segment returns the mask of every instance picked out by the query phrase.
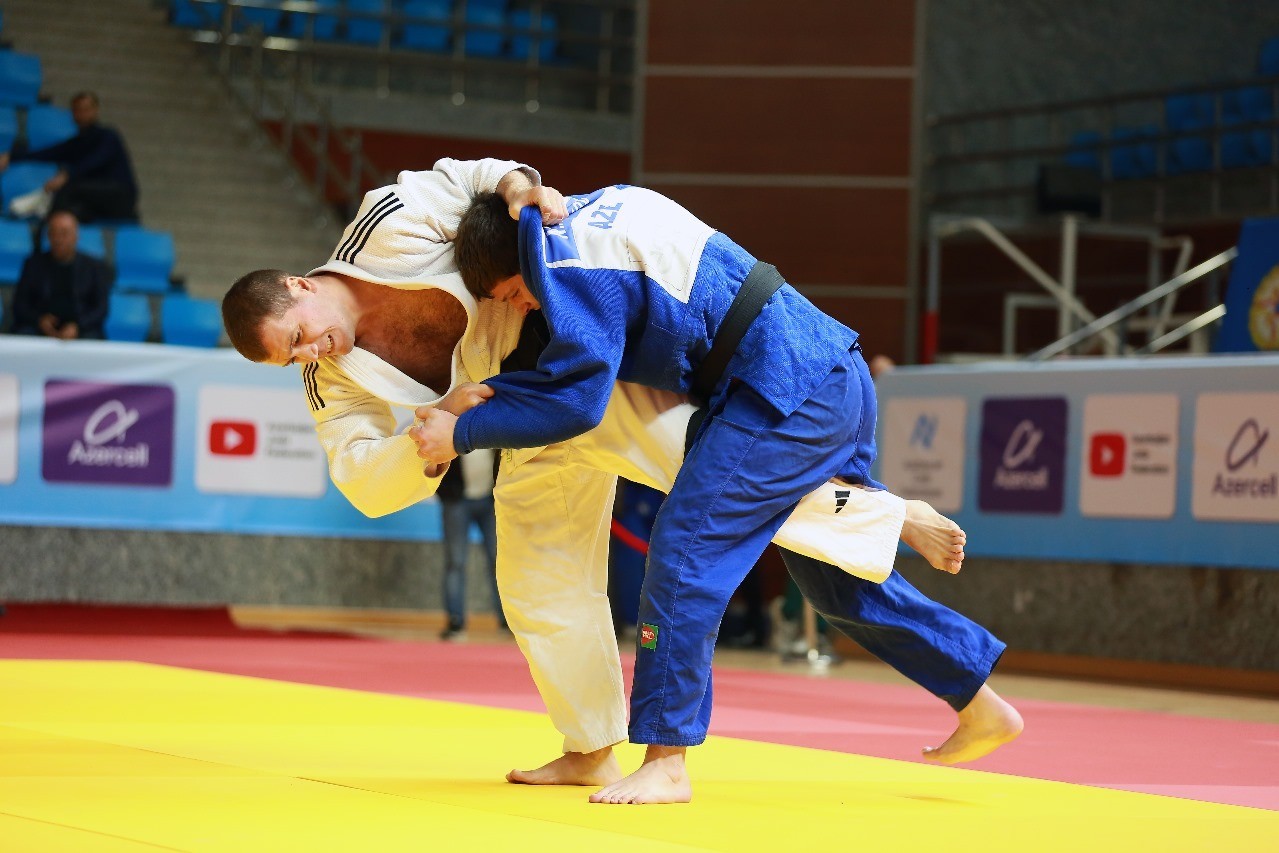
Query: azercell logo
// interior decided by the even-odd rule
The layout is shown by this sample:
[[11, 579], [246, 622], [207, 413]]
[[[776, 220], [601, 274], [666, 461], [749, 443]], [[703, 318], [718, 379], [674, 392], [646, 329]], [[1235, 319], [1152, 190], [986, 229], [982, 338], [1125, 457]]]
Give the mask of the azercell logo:
[[119, 385], [50, 380], [45, 386], [44, 440], [42, 472], [45, 480], [56, 482], [107, 483], [135, 485], [168, 485], [171, 481], [174, 409], [174, 394], [171, 387], [162, 385]]
[[1034, 461], [1038, 447], [1043, 439], [1043, 431], [1037, 428], [1032, 420], [1027, 419], [1021, 421], [1012, 432], [1002, 454], [1002, 466], [996, 470], [995, 483], [1002, 488], [1012, 490], [1041, 490], [1047, 487], [1048, 475], [1048, 468], [1042, 465], [1033, 469], [1022, 468], [1027, 464]]
[[130, 446], [124, 443], [129, 429], [138, 421], [138, 411], [127, 409], [120, 400], [110, 400], [97, 408], [85, 423], [82, 440], [75, 441], [67, 455], [68, 464], [126, 467], [146, 467], [150, 448], [145, 442]]
[[1255, 418], [1249, 418], [1242, 423], [1232, 439], [1226, 453], [1225, 463], [1229, 471], [1233, 472], [1238, 470], [1246, 463], [1250, 461], [1256, 466], [1258, 455], [1269, 438], [1269, 431], [1262, 429]]
[[1239, 471], [1250, 463], [1254, 470], [1258, 465], [1261, 451], [1268, 441], [1269, 431], [1262, 428], [1257, 419], [1249, 417], [1240, 424], [1226, 450], [1224, 462], [1229, 476], [1219, 472], [1213, 480], [1212, 494], [1225, 498], [1274, 498], [1279, 492], [1279, 474], [1271, 473], [1267, 477], [1246, 476]]
[[1048, 398], [995, 398], [984, 401], [981, 441], [981, 478], [979, 486], [979, 507], [984, 511], [1024, 513], [1058, 513], [1062, 511], [1067, 407], [1065, 397]]

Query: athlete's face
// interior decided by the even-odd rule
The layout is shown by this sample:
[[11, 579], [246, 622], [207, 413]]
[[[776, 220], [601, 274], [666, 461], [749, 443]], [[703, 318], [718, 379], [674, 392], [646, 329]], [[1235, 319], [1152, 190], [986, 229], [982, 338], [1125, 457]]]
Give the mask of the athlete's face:
[[539, 310], [541, 305], [528, 288], [521, 275], [518, 274], [498, 282], [491, 291], [491, 297], [497, 301], [510, 303], [520, 311], [523, 316], [532, 310]]
[[292, 364], [313, 362], [322, 358], [350, 353], [354, 346], [354, 323], [338, 302], [318, 287], [314, 281], [301, 277], [289, 277], [287, 285], [294, 298], [294, 304], [278, 318], [267, 318], [262, 325], [263, 343], [269, 355], [266, 363], [287, 366]]

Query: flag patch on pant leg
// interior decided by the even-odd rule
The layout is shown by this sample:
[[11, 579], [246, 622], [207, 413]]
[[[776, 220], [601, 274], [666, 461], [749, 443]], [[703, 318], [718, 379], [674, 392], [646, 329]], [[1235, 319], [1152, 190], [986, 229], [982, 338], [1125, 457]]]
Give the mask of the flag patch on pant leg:
[[648, 649], [656, 649], [658, 633], [658, 627], [651, 624], [645, 623], [641, 625], [639, 638], [641, 648]]

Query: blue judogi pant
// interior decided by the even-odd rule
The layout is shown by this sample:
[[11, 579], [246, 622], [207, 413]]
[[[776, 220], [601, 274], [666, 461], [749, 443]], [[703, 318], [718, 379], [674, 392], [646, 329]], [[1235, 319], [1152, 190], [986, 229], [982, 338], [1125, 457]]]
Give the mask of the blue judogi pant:
[[982, 626], [925, 596], [895, 570], [880, 584], [847, 574], [835, 567], [806, 556], [780, 549], [789, 573], [816, 612], [837, 629], [884, 662], [946, 702], [956, 712], [966, 707], [991, 673], [1007, 646]]
[[[639, 611], [640, 628], [631, 703], [630, 741], [683, 747], [702, 743], [706, 737], [712, 701], [711, 662], [719, 627], [731, 596], [799, 500], [831, 477], [882, 489], [868, 474], [875, 455], [875, 396], [869, 372], [859, 350], [850, 351], [797, 410], [784, 416], [748, 386], [737, 382], [718, 395], [655, 522]], [[788, 566], [804, 594], [830, 623], [958, 710], [969, 702], [1004, 649], [1002, 643], [975, 624], [924, 597], [895, 572], [882, 586], [858, 579], [822, 563], [784, 552]]]

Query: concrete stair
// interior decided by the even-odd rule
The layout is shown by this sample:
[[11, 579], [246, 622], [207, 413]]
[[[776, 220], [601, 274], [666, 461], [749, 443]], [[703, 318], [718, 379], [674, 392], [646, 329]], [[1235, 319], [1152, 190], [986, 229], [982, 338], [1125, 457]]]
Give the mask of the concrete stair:
[[140, 211], [144, 225], [173, 233], [177, 251], [177, 273], [186, 278], [191, 295], [218, 299], [239, 275], [264, 266], [303, 272], [326, 261], [340, 234], [341, 223], [308, 191], [291, 162], [270, 144], [252, 120], [243, 112], [210, 69], [198, 47], [166, 22], [166, 5], [141, 0], [4, 0], [5, 34], [16, 50], [41, 55], [44, 72], [43, 92], [64, 107], [73, 93], [86, 88], [99, 93], [103, 121], [120, 129], [128, 144], [140, 186]]

